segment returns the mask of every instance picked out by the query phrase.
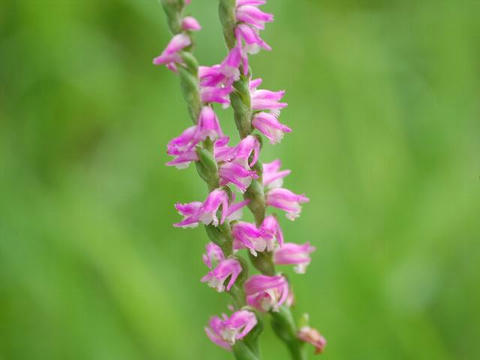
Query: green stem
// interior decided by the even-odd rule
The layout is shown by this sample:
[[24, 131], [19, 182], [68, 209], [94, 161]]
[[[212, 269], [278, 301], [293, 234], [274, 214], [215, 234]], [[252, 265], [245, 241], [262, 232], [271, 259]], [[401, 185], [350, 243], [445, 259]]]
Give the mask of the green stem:
[[271, 312], [272, 318], [272, 327], [277, 336], [286, 344], [290, 352], [291, 356], [293, 360], [306, 360], [307, 358], [306, 353], [304, 347], [304, 343], [300, 341], [297, 337], [297, 328], [293, 317], [290, 309], [285, 306], [281, 306], [278, 312]]

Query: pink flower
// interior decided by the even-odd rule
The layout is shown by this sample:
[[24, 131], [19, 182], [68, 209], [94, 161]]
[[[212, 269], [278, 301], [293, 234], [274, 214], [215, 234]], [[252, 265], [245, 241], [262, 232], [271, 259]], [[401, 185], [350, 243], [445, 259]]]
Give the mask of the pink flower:
[[226, 185], [230, 183], [234, 184], [241, 192], [245, 192], [251, 183], [252, 179], [257, 179], [258, 177], [257, 173], [250, 168], [257, 162], [260, 149], [260, 144], [258, 140], [255, 136], [249, 135], [240, 141], [240, 142], [236, 147], [232, 148], [228, 147], [228, 138], [221, 138], [215, 143], [214, 150], [214, 155], [217, 161], [222, 162], [219, 167], [220, 185]]
[[262, 1], [243, 1], [239, 0], [241, 1], [237, 1], [237, 5], [236, 16], [237, 20], [261, 30], [263, 30], [265, 26], [265, 23], [273, 21], [273, 15], [262, 11], [256, 6], [262, 5], [266, 2]]
[[[260, 229], [264, 237], [269, 239], [268, 244], [273, 244], [275, 241], [278, 242], [279, 246], [282, 247], [284, 242], [283, 233], [279, 224], [276, 217], [272, 215], [268, 215], [270, 216], [265, 217]], [[269, 245], [272, 249], [273, 245]]]
[[229, 201], [228, 194], [222, 189], [216, 189], [211, 192], [203, 204], [201, 214], [199, 215], [199, 219], [204, 225], [213, 224], [214, 226], [218, 226], [219, 220], [217, 217], [217, 213], [222, 205], [222, 216], [219, 223], [223, 224], [226, 219], [229, 205]]
[[206, 87], [214, 87], [222, 83], [225, 78], [224, 74], [221, 71], [221, 65], [216, 64], [210, 67], [206, 66], [199, 66], [198, 73], [200, 81], [200, 85]]
[[198, 159], [195, 148], [197, 144], [209, 137], [212, 141], [223, 136], [217, 117], [212, 108], [208, 106], [204, 106], [202, 109], [198, 119], [197, 125], [188, 128], [179, 136], [171, 140], [167, 146], [167, 154], [176, 157], [171, 161], [166, 164], [170, 166], [175, 166], [180, 169], [186, 168], [193, 161], [197, 161]]
[[263, 174], [262, 178], [264, 187], [268, 189], [278, 188], [283, 185], [283, 178], [290, 174], [292, 172], [289, 170], [278, 171], [281, 167], [281, 161], [278, 159], [268, 163], [263, 163]]
[[182, 23], [182, 29], [186, 31], [197, 31], [201, 30], [201, 26], [195, 18], [190, 16], [186, 16], [188, 17], [183, 18]]
[[204, 141], [208, 137], [213, 141], [221, 137], [223, 137], [223, 133], [220, 127], [218, 119], [215, 113], [212, 108], [208, 106], [204, 106], [202, 109], [198, 119], [197, 128], [195, 135], [196, 142]]
[[233, 194], [232, 197], [231, 203], [229, 207], [226, 215], [226, 219], [229, 221], [233, 221], [241, 219], [243, 215], [242, 213], [243, 209], [250, 201], [249, 199], [237, 203], [233, 203], [235, 200], [235, 194]]
[[242, 59], [241, 51], [238, 47], [234, 47], [229, 52], [227, 56], [221, 64], [214, 65], [210, 67], [202, 66], [199, 67], [199, 73], [200, 85], [203, 87], [210, 87], [227, 88], [230, 92], [234, 90], [231, 86], [233, 82], [239, 79], [240, 73], [239, 69]]
[[154, 58], [153, 63], [156, 65], [166, 65], [169, 69], [173, 71], [177, 71], [176, 64], [182, 63], [182, 59], [179, 53], [185, 48], [191, 45], [191, 41], [189, 36], [183, 33], [174, 36], [160, 56]]
[[[237, 204], [229, 204], [229, 198], [227, 193], [222, 189], [216, 189], [211, 192], [203, 203], [199, 202], [195, 202], [184, 204], [177, 203], [175, 206], [177, 210], [184, 218], [181, 222], [174, 224], [175, 227], [196, 227], [200, 222], [206, 225], [212, 224], [214, 226], [218, 226], [219, 223], [222, 224], [227, 220], [234, 220], [241, 216], [241, 209], [248, 204], [248, 201], [243, 201]], [[219, 220], [216, 213], [221, 209], [222, 216]]]
[[248, 68], [249, 64], [248, 59], [248, 54], [254, 54], [258, 53], [261, 48], [267, 50], [271, 50], [271, 48], [259, 35], [257, 29], [246, 24], [240, 23], [235, 30], [235, 35], [237, 42], [237, 46], [240, 50], [244, 75], [248, 75]]
[[310, 201], [307, 197], [303, 195], [299, 195], [294, 193], [289, 190], [282, 188], [276, 188], [269, 191], [266, 196], [266, 204], [273, 207], [286, 211], [286, 217], [291, 220], [295, 220], [300, 214], [301, 210], [301, 204]]
[[235, 155], [235, 148], [231, 147], [228, 146], [229, 138], [230, 137], [223, 137], [214, 142], [214, 156], [218, 163], [219, 162], [223, 162], [232, 160], [232, 159]]
[[209, 322], [209, 326], [205, 328], [207, 335], [212, 342], [228, 350], [231, 350], [231, 346], [235, 344], [236, 341], [244, 338], [257, 324], [257, 320], [255, 315], [253, 312], [246, 310], [241, 310], [232, 314], [229, 319], [224, 313], [222, 317], [212, 317]]
[[181, 227], [185, 228], [192, 227], [197, 227], [203, 204], [202, 202], [192, 202], [184, 204], [179, 203], [175, 204], [176, 210], [185, 218], [180, 222], [173, 225], [176, 227]]
[[167, 153], [170, 155], [177, 155], [181, 154], [195, 145], [195, 137], [197, 130], [197, 126], [193, 126], [188, 128], [179, 136], [173, 139], [168, 143], [167, 148]]
[[200, 280], [203, 282], [207, 282], [210, 287], [215, 288], [219, 292], [223, 292], [225, 289], [225, 281], [230, 278], [225, 290], [229, 291], [235, 282], [237, 278], [242, 271], [242, 267], [238, 260], [229, 258], [224, 260], [220, 261], [216, 268], [212, 271], [211, 271]]
[[301, 245], [293, 243], [286, 243], [281, 247], [276, 249], [274, 255], [274, 260], [275, 264], [282, 265], [296, 265], [294, 269], [296, 273], [302, 273], [302, 274], [306, 272], [306, 268], [309, 264], [311, 260], [309, 255], [316, 249], [308, 243]]
[[178, 155], [172, 160], [166, 163], [167, 166], [174, 166], [178, 169], [184, 169], [188, 167], [190, 163], [194, 161], [198, 161], [198, 157], [195, 151], [195, 148], [191, 148], [190, 150]]
[[274, 92], [269, 90], [259, 89], [256, 88], [261, 84], [262, 80], [263, 79], [253, 79], [250, 84], [250, 89], [252, 105], [252, 109], [256, 111], [270, 111], [273, 115], [277, 116], [280, 114], [280, 110], [286, 107], [288, 104], [280, 101], [283, 97], [285, 93], [283, 90]]
[[315, 347], [315, 354], [321, 354], [324, 350], [326, 346], [327, 343], [325, 338], [315, 329], [308, 326], [303, 326], [299, 331], [297, 335], [300, 340], [311, 344]]
[[291, 132], [291, 130], [287, 125], [281, 124], [275, 116], [269, 113], [264, 112], [260, 112], [255, 115], [252, 121], [252, 125], [269, 139], [271, 144], [275, 144], [280, 142], [286, 132]]
[[200, 86], [200, 95], [202, 103], [217, 103], [221, 104], [226, 108], [231, 103], [228, 97], [233, 90], [233, 86], [220, 87], [204, 86]]
[[246, 169], [241, 165], [237, 163], [233, 162], [228, 162], [220, 165], [219, 169], [220, 185], [223, 186], [231, 183], [237, 186], [237, 187], [242, 193], [246, 191], [249, 186], [250, 186], [252, 179], [257, 179], [258, 177], [255, 171]]
[[253, 275], [245, 282], [244, 286], [247, 298], [247, 303], [253, 307], [260, 311], [278, 311], [280, 306], [287, 300], [289, 293], [289, 288], [287, 280], [281, 275], [274, 276], [258, 275]]
[[202, 257], [203, 261], [208, 268], [212, 269], [213, 265], [225, 259], [222, 249], [219, 246], [212, 242], [209, 242], [206, 246], [206, 252], [204, 253]]
[[263, 231], [259, 229], [253, 224], [245, 222], [237, 222], [232, 227], [232, 234], [234, 238], [233, 246], [234, 250], [238, 250], [246, 248], [250, 251], [252, 255], [257, 256], [257, 252], [272, 251], [274, 247], [274, 238], [270, 236], [266, 236]]
[[233, 47], [229, 52], [227, 56], [224, 60], [220, 66], [219, 70], [225, 76], [224, 83], [228, 85], [239, 79], [240, 75], [239, 69], [242, 59], [241, 49], [237, 47]]
[[241, 165], [246, 168], [254, 166], [257, 161], [258, 161], [258, 157], [260, 152], [260, 144], [257, 138], [253, 135], [249, 135], [241, 140], [239, 144], [235, 148], [233, 152], [233, 160]]

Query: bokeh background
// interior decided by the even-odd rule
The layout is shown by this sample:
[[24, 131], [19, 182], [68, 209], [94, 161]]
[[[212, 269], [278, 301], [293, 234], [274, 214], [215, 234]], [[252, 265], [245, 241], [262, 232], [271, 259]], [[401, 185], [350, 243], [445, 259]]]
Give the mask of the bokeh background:
[[[306, 276], [292, 276], [298, 300], [296, 315], [309, 311], [312, 322], [330, 341], [324, 359], [479, 359], [480, 169], [480, 26], [478, 1], [270, 0], [264, 10], [275, 13], [276, 20], [263, 34], [275, 51], [262, 53], [252, 59], [254, 75], [263, 77], [266, 89], [286, 89], [289, 106], [280, 118], [295, 130], [279, 146], [266, 146], [262, 156], [265, 162], [280, 157], [293, 172], [285, 184], [295, 192], [306, 192], [311, 200], [296, 223], [281, 219], [287, 241], [311, 242], [318, 248]], [[172, 204], [205, 198], [206, 190], [192, 168], [182, 172], [166, 167], [165, 144], [190, 123], [180, 92], [178, 78], [166, 69], [153, 67], [150, 60], [161, 52], [170, 37], [162, 9], [156, 0], [1, 0], [0, 5], [0, 359], [154, 360], [228, 359], [232, 356], [210, 343], [202, 330], [210, 315], [224, 311], [229, 300], [198, 281], [206, 271], [200, 259], [206, 239], [203, 229], [177, 230], [170, 225], [179, 219]], [[194, 0], [189, 9], [203, 24], [196, 53], [202, 64], [217, 64], [225, 54], [214, 0]], [[265, 359], [288, 360], [286, 353], [267, 326], [261, 345]], [[225, 130], [233, 132], [231, 112], [219, 112]]]

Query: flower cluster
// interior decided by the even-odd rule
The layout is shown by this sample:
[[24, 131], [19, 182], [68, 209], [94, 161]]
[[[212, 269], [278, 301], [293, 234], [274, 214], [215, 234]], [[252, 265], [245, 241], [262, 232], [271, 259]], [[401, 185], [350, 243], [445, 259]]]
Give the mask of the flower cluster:
[[[281, 100], [286, 92], [259, 89], [263, 79], [252, 79], [248, 57], [261, 49], [272, 50], [260, 36], [260, 31], [265, 28], [265, 24], [273, 21], [273, 15], [262, 11], [259, 7], [265, 4], [266, 0], [236, 0], [233, 10], [235, 20], [232, 32], [234, 42], [224, 60], [213, 66], [192, 66], [193, 33], [202, 28], [195, 18], [181, 15], [189, 0], [162, 0], [169, 20], [174, 21], [170, 28], [176, 33], [160, 56], [154, 59], [154, 64], [162, 65], [179, 74], [186, 83], [184, 87], [185, 97], [193, 113], [195, 124], [170, 141], [167, 146], [167, 154], [173, 158], [166, 165], [184, 169], [194, 162], [200, 175], [208, 184], [209, 192], [204, 201], [176, 204], [175, 209], [184, 218], [173, 226], [185, 228], [205, 225], [211, 241], [206, 246], [203, 261], [209, 270], [201, 280], [219, 292], [230, 292], [236, 305], [232, 316], [212, 317], [206, 330], [208, 337], [219, 346], [230, 349], [256, 327], [262, 312], [279, 313], [281, 307], [290, 307], [293, 302], [293, 293], [286, 277], [275, 271], [275, 265], [293, 265], [296, 273], [304, 273], [315, 248], [308, 243], [302, 245], [286, 242], [276, 214], [267, 214], [267, 209], [277, 209], [283, 211], [288, 219], [293, 220], [300, 216], [302, 204], [310, 201], [305, 195], [297, 194], [283, 187], [283, 180], [291, 170], [281, 170], [280, 159], [262, 165], [259, 160], [263, 135], [273, 144], [278, 144], [291, 129], [278, 120], [281, 110], [288, 105]], [[230, 145], [230, 138], [224, 134], [213, 103], [234, 107], [235, 116], [247, 121], [247, 134], [239, 130], [242, 139], [236, 144]], [[308, 332], [302, 328], [293, 342], [312, 342], [318, 348], [321, 341], [310, 327]], [[237, 84], [243, 85], [243, 113], [235, 107], [232, 99], [239, 90]], [[263, 274], [248, 275], [248, 267], [242, 257], [243, 251], [252, 258], [252, 264]], [[242, 220], [242, 209], [249, 206], [255, 218], [255, 224]], [[243, 201], [236, 201], [235, 190], [245, 196]]]

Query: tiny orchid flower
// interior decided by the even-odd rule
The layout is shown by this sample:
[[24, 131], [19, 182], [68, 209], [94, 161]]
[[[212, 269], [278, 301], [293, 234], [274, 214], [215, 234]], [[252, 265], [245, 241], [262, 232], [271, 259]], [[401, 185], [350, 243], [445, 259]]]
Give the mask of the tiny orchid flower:
[[214, 144], [214, 156], [218, 163], [219, 162], [223, 162], [232, 160], [235, 155], [235, 148], [230, 147], [228, 146], [229, 138], [227, 137], [222, 137], [217, 140]]
[[288, 104], [280, 101], [283, 97], [286, 91], [276, 91], [276, 92], [268, 90], [261, 89], [259, 90], [255, 90], [251, 92], [252, 109], [256, 111], [270, 111], [273, 115], [277, 116], [280, 114], [280, 110], [286, 107]]
[[205, 329], [207, 335], [211, 341], [217, 345], [222, 347], [228, 350], [231, 350], [231, 346], [229, 342], [227, 342], [224, 336], [225, 327], [224, 323], [228, 318], [224, 314], [224, 320], [216, 316], [211, 318], [208, 325]]
[[276, 188], [269, 191], [266, 196], [266, 201], [267, 205], [286, 211], [286, 217], [290, 220], [294, 220], [300, 215], [301, 209], [301, 204], [310, 201], [307, 197], [303, 195], [299, 195], [294, 193], [289, 190], [282, 188]]
[[279, 143], [283, 139], [284, 133], [293, 131], [287, 126], [279, 122], [277, 118], [272, 114], [265, 112], [261, 112], [256, 114], [253, 118], [252, 123], [253, 127], [255, 128], [263, 134], [268, 138], [271, 144]]
[[[255, 136], [249, 135], [241, 140], [239, 144], [235, 148], [233, 157], [235, 162], [239, 163], [246, 168], [254, 166], [258, 160], [260, 149], [260, 144], [258, 140]], [[252, 159], [250, 162], [250, 157]]]
[[[184, 218], [181, 222], [174, 224], [175, 227], [196, 227], [200, 222], [206, 225], [212, 224], [214, 227], [224, 223], [226, 220], [231, 221], [241, 216], [241, 211], [244, 206], [248, 204], [248, 200], [235, 204], [229, 204], [229, 198], [227, 193], [222, 189], [216, 189], [211, 192], [203, 203], [199, 202], [195, 202], [184, 204], [177, 203], [175, 206], [177, 210]], [[220, 211], [220, 206], [222, 215], [219, 220], [217, 216], [217, 212]]]
[[213, 266], [214, 268], [214, 264], [216, 264], [225, 259], [224, 254], [222, 250], [219, 246], [212, 242], [209, 242], [206, 246], [206, 250], [205, 255], [204, 253], [202, 257], [203, 261], [208, 268], [212, 269]]
[[222, 104], [225, 108], [230, 104], [230, 100], [228, 98], [229, 94], [233, 91], [233, 86], [221, 87], [201, 86], [200, 91], [200, 95], [202, 103], [217, 103]]
[[[228, 292], [235, 282], [237, 278], [242, 271], [242, 267], [238, 260], [230, 258], [220, 261], [216, 268], [212, 271], [211, 271], [200, 280], [203, 282], [207, 282], [210, 287], [215, 288], [218, 292], [222, 292], [226, 289]], [[227, 286], [225, 288], [225, 282], [229, 277], [230, 279]]]
[[265, 236], [264, 233], [253, 224], [245, 222], [238, 222], [232, 226], [232, 234], [234, 238], [233, 246], [234, 250], [239, 250], [244, 248], [248, 249], [253, 256], [257, 256], [257, 252], [272, 251], [274, 247], [273, 238], [269, 236]]
[[245, 44], [242, 48], [245, 52], [250, 54], [254, 54], [258, 53], [261, 48], [267, 50], [271, 50], [271, 47], [265, 42], [261, 38], [258, 33], [258, 30], [248, 25], [240, 23], [236, 28], [235, 31], [236, 38], [240, 47], [243, 42]]
[[175, 159], [167, 163], [167, 165], [176, 167], [182, 169], [187, 167], [193, 161], [197, 161], [198, 157], [195, 150], [195, 146], [206, 139], [207, 137], [214, 141], [218, 138], [223, 137], [223, 133], [221, 129], [216, 115], [212, 108], [208, 106], [204, 106], [201, 111], [198, 120], [197, 125], [188, 128], [179, 136], [170, 141], [167, 147], [167, 154], [175, 157]]
[[259, 177], [255, 171], [246, 169], [241, 165], [237, 163], [233, 162], [228, 162], [222, 165], [221, 165], [219, 169], [220, 185], [223, 186], [231, 183], [237, 186], [237, 187], [243, 194], [251, 184], [252, 179], [256, 179]]
[[219, 67], [219, 71], [225, 76], [224, 80], [225, 84], [230, 84], [239, 79], [240, 75], [239, 67], [242, 61], [242, 57], [241, 50], [237, 47], [233, 47], [229, 52], [227, 56]]
[[241, 219], [243, 215], [243, 208], [247, 205], [249, 204], [250, 200], [246, 200], [236, 203], [232, 203], [235, 199], [235, 195], [233, 194], [232, 202], [229, 207], [226, 215], [226, 219], [231, 222], [234, 221]]
[[224, 81], [225, 77], [221, 70], [221, 65], [216, 64], [210, 67], [206, 66], [199, 66], [198, 70], [198, 74], [201, 86], [208, 87], [214, 87], [220, 84]]
[[258, 275], [253, 275], [245, 282], [244, 286], [247, 298], [247, 303], [253, 307], [260, 311], [279, 311], [279, 307], [287, 300], [289, 293], [289, 286], [287, 280], [281, 275], [274, 276]]
[[268, 163], [263, 163], [263, 173], [262, 178], [264, 187], [267, 189], [280, 188], [283, 184], [283, 178], [290, 174], [292, 172], [289, 170], [278, 171], [281, 167], [281, 161], [278, 159]]
[[178, 169], [184, 169], [188, 167], [190, 163], [194, 161], [198, 161], [198, 156], [196, 153], [194, 148], [190, 149], [190, 150], [178, 155], [172, 160], [166, 163], [167, 166], [174, 166]]
[[198, 120], [197, 129], [195, 134], [195, 138], [197, 142], [203, 141], [208, 137], [213, 141], [224, 136], [220, 126], [218, 119], [215, 113], [212, 108], [208, 106], [204, 106], [201, 111]]
[[240, 75], [239, 67], [242, 60], [241, 50], [237, 47], [233, 47], [229, 52], [227, 56], [221, 64], [214, 65], [210, 67], [200, 65], [198, 73], [200, 81], [200, 85], [203, 87], [209, 87], [228, 88], [230, 92], [234, 89], [231, 86], [233, 82], [238, 80]]
[[202, 207], [202, 211], [198, 219], [204, 224], [213, 224], [214, 226], [218, 226], [219, 220], [217, 217], [217, 210], [218, 212], [221, 205], [222, 207], [222, 216], [219, 223], [223, 224], [226, 219], [229, 205], [229, 201], [228, 194], [222, 189], [215, 189], [209, 194]]
[[241, 310], [232, 314], [229, 319], [225, 314], [221, 317], [212, 317], [209, 322], [209, 326], [205, 328], [207, 335], [212, 342], [228, 350], [230, 350], [237, 340], [241, 340], [256, 326], [258, 322], [254, 313], [247, 310]]
[[263, 234], [263, 236], [268, 238], [271, 245], [274, 241], [278, 242], [279, 246], [282, 247], [284, 243], [283, 233], [278, 222], [276, 217], [272, 215], [268, 215], [264, 220], [262, 224], [260, 229]]
[[175, 72], [177, 71], [176, 64], [182, 63], [183, 61], [179, 53], [185, 48], [191, 45], [191, 41], [189, 36], [183, 33], [181, 33], [174, 36], [160, 56], [154, 58], [153, 63], [156, 65], [165, 65], [171, 70]]
[[175, 204], [176, 210], [185, 218], [180, 222], [173, 225], [176, 227], [188, 228], [190, 227], [192, 228], [198, 226], [199, 218], [203, 204], [202, 202], [190, 202], [192, 203], [183, 204], [179, 203]]
[[237, 20], [261, 30], [265, 29], [265, 23], [273, 21], [273, 15], [262, 11], [256, 6], [264, 4], [260, 2], [248, 1], [237, 1], [236, 16]]
[[308, 326], [304, 326], [299, 330], [297, 335], [300, 340], [312, 344], [315, 348], [315, 354], [321, 354], [324, 350], [326, 346], [327, 342], [325, 338], [315, 329]]
[[258, 53], [261, 48], [267, 50], [271, 50], [271, 47], [265, 42], [261, 38], [258, 33], [258, 30], [245, 24], [240, 23], [235, 30], [235, 37], [237, 41], [237, 47], [240, 49], [243, 70], [243, 74], [247, 76], [249, 65], [248, 54], [254, 54]]
[[192, 126], [183, 131], [181, 135], [173, 139], [168, 143], [167, 148], [167, 154], [172, 155], [179, 155], [183, 153], [188, 150], [195, 145], [195, 134], [197, 130], [197, 126]]
[[182, 23], [182, 29], [186, 31], [197, 31], [201, 30], [201, 26], [195, 18], [190, 16], [186, 16], [188, 17], [183, 18]]
[[274, 255], [274, 260], [275, 264], [282, 265], [296, 265], [294, 269], [296, 273], [302, 274], [306, 272], [306, 267], [310, 264], [311, 260], [310, 255], [316, 249], [308, 243], [301, 245], [293, 243], [286, 243], [281, 247], [276, 249]]

